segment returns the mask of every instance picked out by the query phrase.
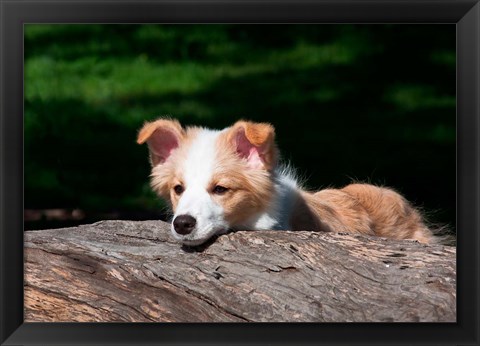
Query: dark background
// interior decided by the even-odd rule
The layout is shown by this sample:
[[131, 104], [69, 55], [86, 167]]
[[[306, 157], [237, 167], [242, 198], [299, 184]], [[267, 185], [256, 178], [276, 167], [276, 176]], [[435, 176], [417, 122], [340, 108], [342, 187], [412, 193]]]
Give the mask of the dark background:
[[168, 114], [184, 123], [217, 128], [228, 126], [240, 118], [271, 122], [276, 127], [278, 143], [284, 158], [295, 166], [309, 188], [340, 187], [356, 180], [390, 186], [402, 193], [418, 207], [423, 209], [430, 221], [449, 224], [454, 230], [456, 197], [455, 25], [323, 25], [25, 25], [25, 161], [25, 229], [55, 228], [106, 219], [141, 219], [166, 218], [165, 205], [150, 191], [148, 177], [150, 171], [146, 147], [135, 144], [136, 134], [144, 121]]

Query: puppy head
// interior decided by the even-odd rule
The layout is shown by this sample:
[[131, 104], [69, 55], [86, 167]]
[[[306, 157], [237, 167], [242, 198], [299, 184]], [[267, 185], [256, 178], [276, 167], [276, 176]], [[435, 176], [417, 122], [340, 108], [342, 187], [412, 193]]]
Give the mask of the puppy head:
[[274, 141], [274, 128], [270, 124], [239, 121], [231, 127], [218, 131], [195, 127], [184, 128], [175, 120], [160, 119], [145, 124], [139, 133], [137, 141], [140, 144], [147, 142], [149, 148], [152, 167], [151, 184], [156, 193], [170, 202], [174, 213], [171, 229], [174, 238], [187, 245], [199, 245], [214, 235], [223, 233], [231, 229], [248, 229], [248, 220], [265, 210], [270, 203], [273, 187], [271, 175], [278, 158], [277, 150]]

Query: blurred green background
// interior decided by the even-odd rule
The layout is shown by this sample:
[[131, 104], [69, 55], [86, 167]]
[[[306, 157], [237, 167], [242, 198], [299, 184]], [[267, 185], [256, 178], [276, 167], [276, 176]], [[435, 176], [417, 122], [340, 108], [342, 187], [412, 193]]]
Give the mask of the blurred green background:
[[149, 190], [148, 177], [150, 171], [146, 147], [135, 144], [137, 131], [145, 121], [165, 114], [177, 118], [184, 124], [193, 124], [216, 128], [228, 126], [240, 118], [271, 122], [276, 127], [278, 144], [285, 159], [291, 161], [310, 188], [341, 187], [355, 179], [393, 187], [426, 212], [430, 220], [455, 226], [456, 184], [456, 80], [455, 25], [119, 25], [29, 25], [25, 26], [25, 108], [24, 125], [25, 229], [36, 229], [66, 226], [110, 218], [123, 219], [166, 218], [165, 205]]

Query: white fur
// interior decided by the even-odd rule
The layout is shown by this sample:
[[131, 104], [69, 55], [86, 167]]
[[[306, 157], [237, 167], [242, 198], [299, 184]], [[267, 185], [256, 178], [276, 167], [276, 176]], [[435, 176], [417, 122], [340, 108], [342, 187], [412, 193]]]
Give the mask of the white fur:
[[207, 189], [213, 173], [215, 165], [215, 142], [218, 136], [219, 131], [203, 129], [193, 141], [185, 161], [183, 163], [182, 170], [184, 181], [184, 191], [179, 200], [174, 217], [185, 214], [192, 216], [196, 219], [196, 226], [193, 232], [184, 236], [179, 234], [174, 230], [172, 222], [171, 232], [176, 239], [188, 245], [196, 245], [202, 243], [215, 234], [219, 234], [228, 230], [228, 225], [224, 218], [223, 208], [219, 205], [215, 203]]
[[291, 211], [298, 194], [298, 183], [291, 168], [286, 166], [282, 166], [275, 169], [274, 180], [274, 191], [270, 206], [266, 211], [258, 214], [247, 220], [244, 226], [245, 229], [258, 230], [285, 230], [290, 229], [289, 220]]

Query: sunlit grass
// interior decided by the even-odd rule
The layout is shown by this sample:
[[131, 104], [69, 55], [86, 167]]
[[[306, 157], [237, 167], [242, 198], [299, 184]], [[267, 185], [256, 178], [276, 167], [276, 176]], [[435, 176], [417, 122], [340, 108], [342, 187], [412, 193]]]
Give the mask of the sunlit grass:
[[386, 94], [386, 99], [394, 104], [397, 108], [411, 111], [432, 108], [440, 108], [445, 107], [454, 109], [456, 102], [455, 97], [450, 95], [440, 95], [431, 87], [427, 85], [398, 85], [391, 88]]
[[63, 98], [72, 99], [79, 99], [85, 102], [96, 103], [114, 98], [139, 97], [143, 95], [174, 93], [188, 94], [196, 92], [213, 80], [222, 71], [222, 67], [212, 67], [199, 65], [194, 63], [176, 64], [156, 64], [141, 56], [131, 61], [111, 60], [104, 60], [94, 57], [81, 59], [74, 62], [58, 61], [48, 57], [33, 58], [26, 62], [25, 73], [26, 78], [25, 89], [27, 100], [38, 98], [44, 101]]
[[338, 44], [330, 44], [322, 46], [316, 46], [300, 44], [292, 49], [288, 49], [273, 52], [247, 64], [232, 65], [228, 63], [218, 64], [199, 63], [194, 61], [177, 63], [173, 62], [161, 63], [149, 59], [148, 55], [144, 54], [128, 60], [110, 57], [105, 59], [95, 56], [86, 56], [72, 61], [57, 59], [50, 56], [36, 56], [27, 60], [25, 66], [25, 95], [27, 100], [39, 99], [45, 101], [56, 99], [76, 99], [93, 104], [97, 104], [114, 99], [129, 99], [140, 98], [144, 95], [160, 95], [175, 93], [186, 95], [197, 93], [208, 88], [210, 84], [223, 78], [240, 78], [248, 75], [279, 71], [283, 69], [294, 70], [316, 67], [327, 68], [331, 65], [354, 63], [357, 52], [349, 47]]

